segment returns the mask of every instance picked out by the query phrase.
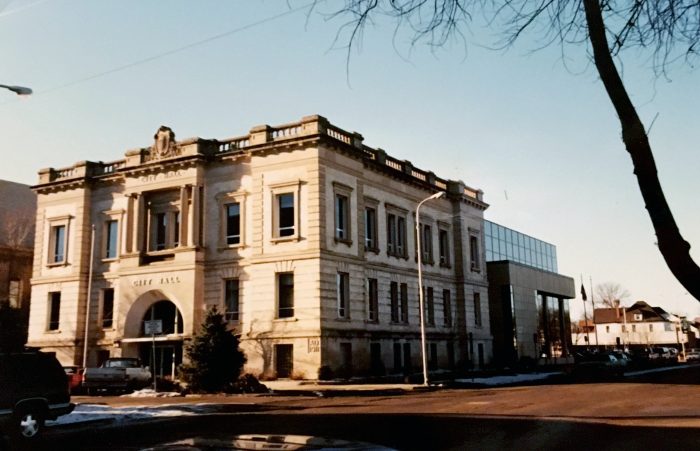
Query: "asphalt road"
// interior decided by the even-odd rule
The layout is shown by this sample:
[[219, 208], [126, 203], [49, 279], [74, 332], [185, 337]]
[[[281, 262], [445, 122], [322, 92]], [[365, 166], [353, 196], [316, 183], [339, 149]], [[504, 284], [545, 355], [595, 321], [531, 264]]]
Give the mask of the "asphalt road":
[[220, 405], [217, 413], [149, 422], [118, 428], [93, 427], [85, 429], [58, 428], [47, 431], [45, 441], [32, 449], [61, 450], [134, 450], [159, 443], [195, 436], [229, 436], [239, 434], [285, 434], [312, 435], [372, 442], [402, 450], [528, 449], [697, 449], [700, 436], [700, 365], [693, 368], [648, 375], [617, 383], [566, 384], [508, 388], [444, 390], [388, 396], [350, 396], [328, 397], [300, 396], [247, 396], [158, 399], [141, 399], [110, 397], [89, 400], [114, 405], [213, 403]]

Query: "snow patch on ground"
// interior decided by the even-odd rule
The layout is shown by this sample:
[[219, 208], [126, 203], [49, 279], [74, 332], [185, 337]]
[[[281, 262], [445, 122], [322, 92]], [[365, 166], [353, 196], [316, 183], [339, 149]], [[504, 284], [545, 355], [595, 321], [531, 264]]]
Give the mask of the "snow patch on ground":
[[522, 374], [498, 376], [479, 378], [458, 379], [454, 382], [462, 383], [481, 384], [479, 385], [495, 386], [518, 383], [543, 380], [553, 376], [564, 374], [560, 372], [548, 372], [546, 373], [536, 373]]
[[157, 392], [149, 388], [145, 388], [147, 389], [138, 390], [131, 393], [122, 395], [122, 397], [139, 398], [159, 398], [163, 397], [167, 398], [172, 397], [181, 397], [182, 395], [176, 392]]
[[46, 422], [47, 426], [58, 425], [64, 425], [100, 421], [109, 421], [115, 423], [123, 423], [129, 421], [136, 421], [146, 419], [153, 419], [167, 417], [189, 416], [198, 414], [208, 409], [203, 405], [161, 406], [142, 406], [112, 407], [103, 405], [87, 404], [78, 404], [72, 413], [60, 417], [56, 420]]

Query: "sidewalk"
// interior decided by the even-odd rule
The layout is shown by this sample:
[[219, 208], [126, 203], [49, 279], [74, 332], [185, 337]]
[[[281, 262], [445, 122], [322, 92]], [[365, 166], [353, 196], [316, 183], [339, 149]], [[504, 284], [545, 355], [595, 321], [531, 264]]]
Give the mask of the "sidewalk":
[[556, 371], [549, 372], [538, 372], [518, 374], [468, 377], [456, 379], [445, 383], [435, 382], [429, 387], [424, 387], [420, 384], [393, 383], [381, 384], [375, 384], [308, 381], [283, 380], [267, 381], [263, 383], [272, 391], [281, 394], [296, 392], [314, 392], [332, 394], [353, 393], [359, 395], [380, 394], [381, 392], [394, 393], [408, 392], [416, 390], [426, 390], [450, 387], [487, 387], [509, 386], [521, 384], [543, 383], [564, 376], [564, 372]]
[[327, 382], [296, 380], [275, 380], [262, 382], [274, 393], [283, 394], [292, 394], [297, 393], [304, 394], [312, 392], [323, 393], [339, 393], [367, 395], [387, 393], [388, 394], [399, 394], [413, 390], [417, 387], [422, 387], [416, 384], [397, 383], [381, 384], [375, 384]]

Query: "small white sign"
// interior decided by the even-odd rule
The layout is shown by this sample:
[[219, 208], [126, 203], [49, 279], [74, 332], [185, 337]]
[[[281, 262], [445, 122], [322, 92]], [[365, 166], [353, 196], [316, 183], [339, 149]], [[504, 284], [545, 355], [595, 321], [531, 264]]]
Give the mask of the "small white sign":
[[144, 329], [145, 335], [155, 335], [162, 334], [162, 320], [150, 320], [148, 321], [144, 321]]

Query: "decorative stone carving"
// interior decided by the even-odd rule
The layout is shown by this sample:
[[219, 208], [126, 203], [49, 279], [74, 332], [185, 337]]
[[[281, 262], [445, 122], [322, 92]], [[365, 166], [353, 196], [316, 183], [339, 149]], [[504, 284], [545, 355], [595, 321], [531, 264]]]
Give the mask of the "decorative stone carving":
[[154, 143], [151, 149], [151, 159], [158, 159], [167, 158], [176, 155], [176, 150], [175, 133], [168, 126], [161, 126], [154, 135]]

